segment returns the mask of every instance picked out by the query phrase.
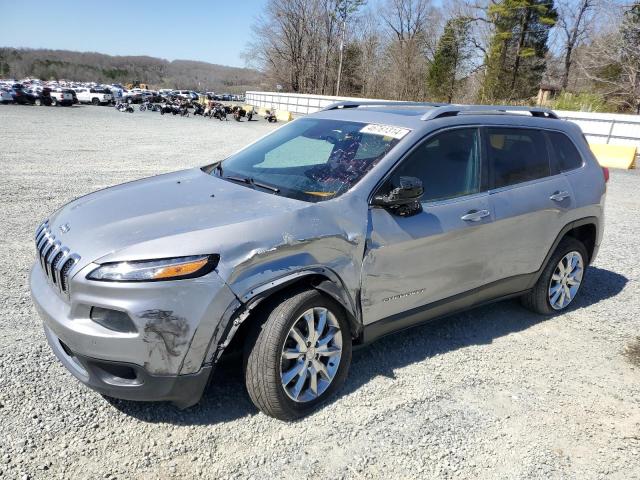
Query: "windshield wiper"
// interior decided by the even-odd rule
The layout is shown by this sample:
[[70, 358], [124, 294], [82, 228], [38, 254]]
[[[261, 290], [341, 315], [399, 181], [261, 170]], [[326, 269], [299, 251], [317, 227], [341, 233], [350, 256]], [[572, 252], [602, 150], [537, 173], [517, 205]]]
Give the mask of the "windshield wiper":
[[251, 179], [249, 179], [253, 185], [269, 190], [275, 193], [279, 193], [281, 191], [277, 187], [270, 185]]
[[264, 189], [269, 190], [275, 193], [279, 193], [280, 189], [276, 187], [257, 181], [250, 177], [242, 177], [230, 175], [223, 178], [233, 181], [245, 184], [252, 186], [256, 186]]
[[251, 184], [251, 182], [250, 178], [244, 177], [235, 176], [231, 175], [226, 175], [228, 176], [222, 176], [221, 178], [228, 180], [249, 185]]

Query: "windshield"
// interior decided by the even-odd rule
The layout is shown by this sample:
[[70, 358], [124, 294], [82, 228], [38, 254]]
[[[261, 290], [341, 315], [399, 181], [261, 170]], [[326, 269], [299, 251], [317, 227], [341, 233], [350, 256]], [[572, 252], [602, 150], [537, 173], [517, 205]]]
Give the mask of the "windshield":
[[302, 200], [315, 202], [334, 198], [352, 187], [397, 144], [400, 138], [408, 133], [408, 129], [334, 120], [301, 118], [285, 126], [218, 164], [205, 168], [207, 172], [254, 187], [264, 187], [278, 194]]

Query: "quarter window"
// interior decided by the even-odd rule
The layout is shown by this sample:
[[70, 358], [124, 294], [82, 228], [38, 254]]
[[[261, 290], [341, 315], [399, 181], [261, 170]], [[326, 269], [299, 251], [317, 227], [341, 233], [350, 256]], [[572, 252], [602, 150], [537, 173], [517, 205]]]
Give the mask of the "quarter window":
[[555, 160], [558, 169], [563, 172], [575, 169], [582, 166], [583, 160], [572, 141], [564, 134], [556, 132], [547, 132], [548, 137], [552, 146]]
[[480, 130], [473, 128], [446, 131], [430, 138], [412, 152], [408, 158], [394, 172], [392, 176], [385, 186], [385, 191], [399, 186], [400, 177], [417, 177], [422, 181], [424, 189], [423, 201], [434, 201], [448, 199], [480, 192], [481, 152]]
[[493, 187], [498, 188], [546, 177], [550, 175], [550, 169], [548, 155], [545, 140], [541, 132], [533, 129], [499, 128], [488, 128], [489, 143], [488, 148], [493, 174]]

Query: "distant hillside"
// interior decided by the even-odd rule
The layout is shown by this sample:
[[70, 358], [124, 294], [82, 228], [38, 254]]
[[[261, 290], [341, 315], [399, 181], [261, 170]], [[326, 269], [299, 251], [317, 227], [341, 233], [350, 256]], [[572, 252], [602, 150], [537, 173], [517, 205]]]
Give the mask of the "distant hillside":
[[62, 50], [0, 48], [0, 77], [13, 78], [36, 77], [44, 80], [63, 79], [78, 81], [94, 81], [104, 83], [125, 83], [137, 80], [157, 88], [177, 88], [237, 92], [260, 87], [262, 76], [257, 70], [225, 66], [203, 62], [183, 60], [168, 61], [163, 59], [144, 56], [113, 56], [91, 52], [77, 52]]

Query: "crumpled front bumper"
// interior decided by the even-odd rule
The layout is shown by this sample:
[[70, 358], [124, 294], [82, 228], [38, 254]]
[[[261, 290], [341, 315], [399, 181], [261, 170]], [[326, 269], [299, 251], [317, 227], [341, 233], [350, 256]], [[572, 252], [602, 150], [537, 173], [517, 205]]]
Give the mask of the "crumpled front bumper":
[[185, 375], [151, 375], [142, 367], [126, 363], [100, 360], [72, 352], [66, 344], [54, 334], [52, 330], [45, 324], [44, 329], [47, 340], [55, 355], [66, 368], [79, 380], [84, 384], [102, 394], [116, 398], [139, 401], [170, 401], [180, 408], [187, 408], [197, 403], [200, 399], [206, 387], [213, 369], [212, 365], [203, 366], [197, 373]]
[[[36, 263], [32, 269], [30, 283], [33, 301], [43, 321], [47, 339], [57, 357], [72, 374], [86, 385], [104, 394], [119, 398], [150, 401], [168, 400], [185, 407], [198, 401], [213, 368], [207, 360], [212, 339], [221, 327], [222, 316], [238, 299], [214, 271], [198, 279], [145, 283], [101, 282], [86, 280], [86, 271], [96, 267], [92, 263], [83, 269], [70, 280], [70, 297], [66, 298], [51, 286], [40, 265]], [[126, 312], [135, 326], [135, 332], [123, 332], [111, 330], [91, 320], [90, 315], [93, 306]]]

